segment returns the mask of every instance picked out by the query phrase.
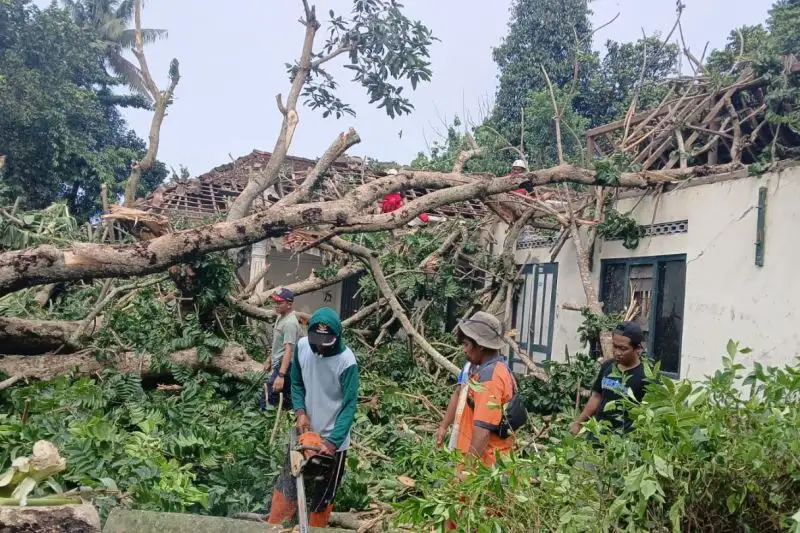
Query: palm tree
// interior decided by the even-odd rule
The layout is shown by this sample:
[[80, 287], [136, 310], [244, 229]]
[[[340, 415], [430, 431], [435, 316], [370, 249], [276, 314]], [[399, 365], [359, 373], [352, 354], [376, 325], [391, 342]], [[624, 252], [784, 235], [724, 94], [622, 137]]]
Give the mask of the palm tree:
[[[124, 57], [122, 53], [135, 47], [135, 29], [129, 27], [134, 14], [134, 0], [62, 0], [66, 7], [72, 11], [73, 18], [78, 25], [90, 28], [96, 32], [100, 43], [104, 50], [106, 65], [113, 75], [119, 78], [128, 86], [136, 92], [151, 100], [139, 67]], [[167, 29], [142, 29], [141, 33], [143, 44], [148, 44], [168, 37]]]

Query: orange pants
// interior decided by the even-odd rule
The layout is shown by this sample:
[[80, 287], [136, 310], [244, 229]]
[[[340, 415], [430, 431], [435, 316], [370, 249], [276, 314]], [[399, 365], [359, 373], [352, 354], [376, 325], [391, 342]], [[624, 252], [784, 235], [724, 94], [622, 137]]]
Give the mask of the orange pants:
[[[273, 525], [279, 525], [285, 520], [292, 519], [297, 511], [297, 503], [288, 499], [279, 491], [276, 488], [273, 492], [271, 510], [267, 522]], [[310, 513], [309, 520], [309, 527], [326, 528], [333, 508], [333, 504], [329, 504], [323, 511]]]

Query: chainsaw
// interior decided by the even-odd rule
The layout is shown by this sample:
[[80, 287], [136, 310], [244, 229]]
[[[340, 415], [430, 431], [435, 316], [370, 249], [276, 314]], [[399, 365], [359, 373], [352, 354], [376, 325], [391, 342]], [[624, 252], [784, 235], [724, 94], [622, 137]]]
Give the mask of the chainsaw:
[[290, 459], [291, 475], [296, 479], [298, 510], [299, 533], [308, 533], [308, 511], [305, 492], [304, 480], [317, 481], [322, 480], [333, 466], [335, 459], [331, 456], [319, 453], [322, 449], [322, 442], [319, 434], [311, 432], [304, 433], [298, 437], [296, 428], [292, 428], [290, 435]]

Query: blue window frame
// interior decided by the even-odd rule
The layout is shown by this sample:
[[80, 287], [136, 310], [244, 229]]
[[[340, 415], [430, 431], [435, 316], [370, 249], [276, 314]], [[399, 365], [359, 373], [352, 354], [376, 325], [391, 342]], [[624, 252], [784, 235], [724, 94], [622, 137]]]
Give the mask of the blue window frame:
[[645, 337], [645, 349], [648, 356], [661, 363], [662, 372], [669, 376], [678, 377], [680, 373], [682, 334], [683, 327], [686, 272], [686, 255], [671, 255], [639, 258], [611, 259], [602, 261], [600, 280], [600, 296], [604, 304], [604, 311], [610, 314], [623, 312], [632, 304], [636, 310], [633, 320], [641, 326]]

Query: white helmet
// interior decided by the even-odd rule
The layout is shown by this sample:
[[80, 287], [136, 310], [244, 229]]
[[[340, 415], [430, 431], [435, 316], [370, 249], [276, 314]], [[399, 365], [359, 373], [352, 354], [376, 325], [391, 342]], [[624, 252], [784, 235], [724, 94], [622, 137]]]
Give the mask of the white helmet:
[[512, 168], [521, 168], [526, 170], [528, 169], [527, 165], [524, 160], [520, 159], [518, 159], [512, 164]]
[[397, 175], [398, 173], [396, 169], [391, 169], [387, 170], [387, 175]]

